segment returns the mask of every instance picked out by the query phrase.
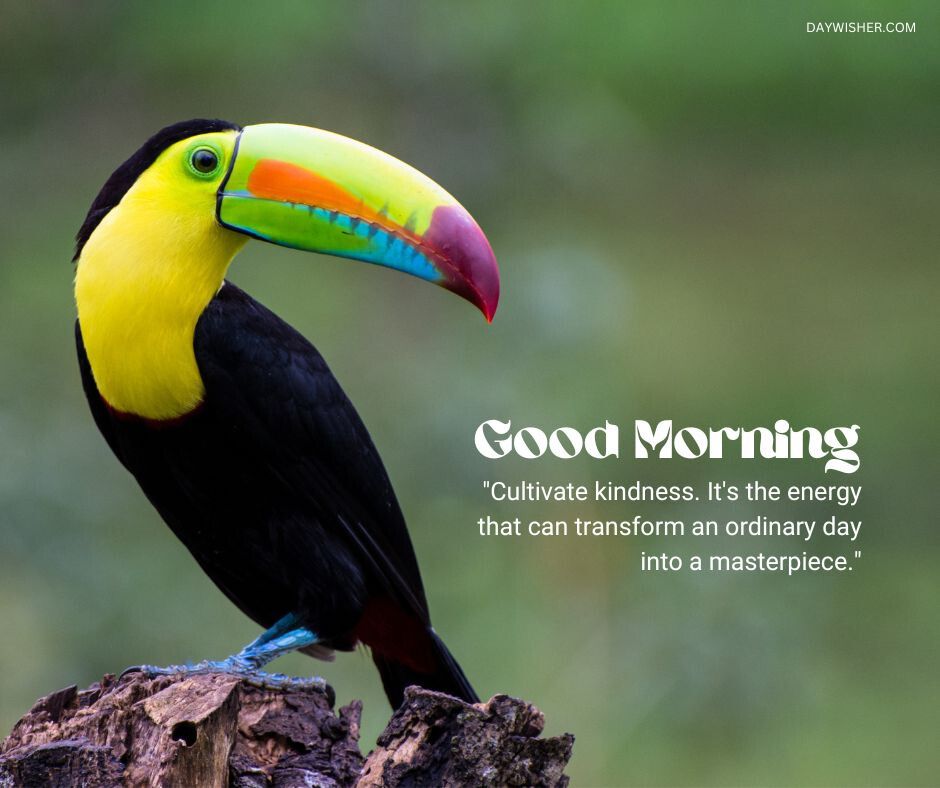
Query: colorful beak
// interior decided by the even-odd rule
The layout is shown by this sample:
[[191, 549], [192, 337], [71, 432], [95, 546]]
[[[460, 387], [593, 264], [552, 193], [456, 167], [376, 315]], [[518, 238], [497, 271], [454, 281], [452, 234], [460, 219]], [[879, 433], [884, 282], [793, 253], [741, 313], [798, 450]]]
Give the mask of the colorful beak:
[[468, 212], [445, 190], [410, 166], [367, 145], [327, 131], [289, 124], [262, 124], [245, 127], [240, 134], [228, 172], [218, 192], [217, 218], [224, 227], [279, 245], [370, 262], [403, 271], [442, 286], [477, 305], [489, 322], [496, 311], [499, 294], [499, 272], [494, 254], [484, 234]]

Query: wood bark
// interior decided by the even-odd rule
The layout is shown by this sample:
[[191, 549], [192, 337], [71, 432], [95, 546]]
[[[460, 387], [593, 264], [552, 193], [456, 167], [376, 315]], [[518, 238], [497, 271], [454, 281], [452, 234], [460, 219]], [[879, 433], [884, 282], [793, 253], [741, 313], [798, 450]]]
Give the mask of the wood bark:
[[27, 786], [233, 786], [237, 788], [312, 786], [500, 786], [507, 785], [566, 786], [564, 770], [572, 751], [573, 735], [539, 739], [545, 721], [540, 711], [524, 701], [502, 695], [472, 706], [449, 696], [412, 687], [407, 690], [405, 701], [379, 738], [375, 749], [364, 759], [359, 748], [360, 701], [335, 710], [335, 696], [330, 686], [313, 680], [288, 680], [272, 684], [261, 676], [243, 678], [220, 673], [153, 677], [133, 672], [120, 679], [110, 676], [80, 692], [74, 685], [39, 699], [0, 745], [0, 788]]

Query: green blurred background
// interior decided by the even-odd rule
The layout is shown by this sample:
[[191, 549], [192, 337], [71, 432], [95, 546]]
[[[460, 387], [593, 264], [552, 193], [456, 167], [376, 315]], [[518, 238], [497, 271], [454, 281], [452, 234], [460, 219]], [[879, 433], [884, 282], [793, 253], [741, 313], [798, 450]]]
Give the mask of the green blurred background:
[[[535, 701], [546, 713], [550, 734], [570, 730], [578, 736], [570, 772], [576, 785], [935, 784], [938, 778], [937, 367], [937, 249], [940, 203], [940, 12], [934, 3], [314, 3], [72, 2], [0, 3], [0, 417], [0, 730], [6, 730], [38, 695], [132, 665], [224, 656], [254, 636], [256, 628], [217, 592], [149, 506], [97, 434], [81, 392], [72, 345], [71, 240], [97, 190], [114, 167], [161, 125], [192, 116], [315, 124], [366, 141], [415, 165], [457, 194], [490, 235], [505, 277], [501, 310], [491, 328], [459, 299], [393, 272], [251, 243], [233, 267], [232, 278], [317, 343], [370, 427], [398, 490], [425, 575], [435, 621], [483, 696], [505, 691]], [[863, 483], [861, 557], [850, 576], [641, 574], [638, 552], [707, 550], [693, 540], [483, 540], [473, 524], [484, 511], [508, 516], [517, 510], [487, 504], [480, 482], [491, 478], [666, 483], [733, 481]], [[862, 425], [861, 470], [852, 478], [824, 476], [820, 463], [635, 462], [628, 435], [633, 418], [671, 418], [684, 425]], [[594, 427], [606, 418], [625, 425], [624, 460], [485, 462], [472, 447], [473, 429], [493, 416], [544, 426]], [[329, 666], [292, 656], [277, 667], [302, 674], [320, 670], [344, 701], [365, 699], [364, 749], [368, 749], [389, 713], [370, 659], [354, 653]], [[755, 513], [826, 518], [829, 506], [544, 506], [518, 510], [524, 516], [744, 516]], [[915, 34], [806, 34], [806, 21], [916, 21]], [[769, 539], [752, 549], [803, 550], [803, 543]], [[823, 539], [813, 549], [840, 553], [852, 547]]]

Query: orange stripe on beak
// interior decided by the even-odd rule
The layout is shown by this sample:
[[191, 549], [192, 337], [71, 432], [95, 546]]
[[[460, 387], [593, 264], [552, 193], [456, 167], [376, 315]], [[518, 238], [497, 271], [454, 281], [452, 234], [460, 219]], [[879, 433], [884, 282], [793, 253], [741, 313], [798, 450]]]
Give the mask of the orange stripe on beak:
[[376, 224], [416, 242], [420, 241], [420, 237], [397, 224], [388, 217], [376, 211], [338, 184], [303, 167], [287, 162], [271, 159], [262, 159], [256, 164], [248, 178], [247, 187], [251, 194], [257, 197], [282, 202], [295, 203], [337, 212], [353, 218]]

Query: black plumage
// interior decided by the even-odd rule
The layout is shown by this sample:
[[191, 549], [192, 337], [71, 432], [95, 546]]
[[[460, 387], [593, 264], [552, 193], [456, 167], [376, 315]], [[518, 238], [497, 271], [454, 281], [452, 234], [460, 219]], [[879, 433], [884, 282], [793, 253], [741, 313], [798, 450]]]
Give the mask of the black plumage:
[[405, 685], [415, 683], [473, 701], [478, 699], [464, 674], [430, 626], [427, 604], [414, 552], [391, 483], [366, 428], [319, 353], [302, 335], [235, 286], [227, 282], [201, 315], [194, 336], [195, 357], [205, 386], [205, 400], [193, 413], [170, 422], [154, 422], [113, 412], [97, 391], [77, 322], [76, 333], [83, 385], [97, 425], [118, 458], [136, 478], [150, 501], [216, 584], [245, 613], [265, 628], [292, 612], [321, 639], [314, 652], [325, 647], [349, 651], [360, 641], [370, 646], [392, 706], [399, 706]]

